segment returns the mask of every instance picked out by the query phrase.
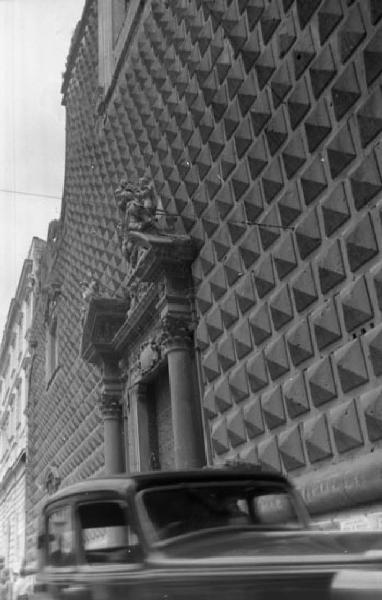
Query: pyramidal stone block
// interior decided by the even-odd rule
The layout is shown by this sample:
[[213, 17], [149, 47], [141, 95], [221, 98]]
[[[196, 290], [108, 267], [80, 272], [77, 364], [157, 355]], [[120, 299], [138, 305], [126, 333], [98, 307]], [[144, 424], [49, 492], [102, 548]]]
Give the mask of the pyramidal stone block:
[[272, 330], [268, 307], [266, 303], [264, 303], [254, 312], [250, 315], [249, 320], [250, 328], [251, 326], [252, 335], [256, 345], [260, 345], [267, 339], [272, 335]]
[[210, 287], [207, 282], [202, 286], [200, 287], [196, 295], [196, 299], [197, 305], [201, 313], [203, 314], [209, 310], [213, 303], [213, 300]]
[[382, 373], [382, 326], [379, 326], [367, 333], [364, 337], [366, 345], [368, 349], [368, 357], [371, 363], [372, 368], [375, 376], [380, 376]]
[[207, 327], [205, 322], [204, 320], [200, 320], [196, 331], [196, 340], [198, 348], [199, 348], [203, 351], [204, 351], [208, 348], [210, 344], [210, 340]]
[[371, 152], [364, 160], [358, 168], [350, 176], [351, 186], [355, 205], [357, 210], [361, 209], [381, 191], [382, 187], [382, 183], [381, 176], [377, 161], [374, 152]]
[[361, 140], [362, 147], [366, 147], [382, 130], [382, 93], [379, 86], [367, 100], [357, 113], [357, 117]]
[[[222, 371], [226, 372], [232, 367], [236, 364], [236, 360], [234, 346], [232, 336], [229, 335], [218, 344], [218, 358]], [[228, 388], [228, 381], [227, 386]]]
[[233, 338], [235, 346], [237, 358], [240, 360], [251, 352], [252, 348], [252, 343], [249, 324], [247, 320], [244, 320], [234, 329], [233, 334]]
[[292, 46], [296, 40], [296, 26], [294, 20], [293, 14], [290, 14], [288, 18], [284, 20], [280, 30], [278, 34], [278, 42], [279, 54], [280, 58], [284, 56]]
[[262, 183], [265, 200], [270, 204], [277, 194], [281, 191], [283, 187], [284, 181], [281, 164], [279, 158], [276, 158], [269, 166], [263, 175], [262, 179]]
[[332, 456], [332, 451], [327, 422], [325, 415], [317, 415], [303, 423], [303, 435], [308, 456], [311, 463], [314, 463], [323, 460]]
[[238, 99], [241, 112], [243, 116], [247, 114], [248, 111], [256, 100], [258, 93], [258, 89], [256, 79], [253, 70], [244, 81], [238, 91]]
[[290, 232], [283, 240], [279, 246], [275, 251], [273, 255], [274, 261], [279, 279], [283, 279], [287, 275], [295, 268], [297, 267], [297, 261], [295, 248], [294, 245], [293, 236]]
[[328, 146], [327, 151], [331, 175], [333, 179], [343, 172], [346, 167], [356, 158], [356, 150], [352, 135], [348, 124], [346, 124], [336, 136], [332, 142]]
[[339, 240], [335, 240], [320, 259], [318, 265], [318, 269], [321, 289], [323, 294], [325, 294], [334, 287], [344, 280], [346, 276], [342, 252], [341, 245]]
[[256, 61], [255, 66], [258, 82], [258, 87], [262, 90], [268, 81], [275, 71], [275, 61], [271, 45], [269, 45], [267, 49], [262, 53]]
[[310, 74], [313, 93], [317, 100], [336, 74], [336, 68], [332, 50], [330, 46], [325, 46], [310, 68]]
[[285, 341], [283, 337], [281, 337], [267, 347], [265, 355], [268, 368], [271, 378], [274, 381], [289, 371], [290, 366], [285, 344]]
[[305, 128], [307, 139], [309, 152], [313, 153], [331, 132], [332, 127], [326, 100], [323, 98], [318, 103], [305, 122]]
[[337, 366], [338, 373], [343, 392], [346, 393], [368, 382], [369, 379], [366, 366], [364, 354], [359, 339], [356, 339], [337, 350], [334, 356]]
[[243, 267], [241, 258], [238, 249], [234, 247], [234, 249], [228, 256], [224, 263], [224, 270], [226, 274], [228, 285], [229, 287], [233, 286], [236, 281], [243, 275]]
[[245, 212], [243, 204], [237, 204], [227, 221], [227, 225], [231, 239], [232, 245], [236, 245], [236, 243], [243, 235], [247, 229]]
[[382, 438], [382, 387], [377, 388], [364, 394], [360, 397], [359, 404], [363, 412], [366, 424], [368, 437], [371, 442], [374, 442]]
[[265, 46], [271, 38], [281, 21], [281, 16], [278, 5], [275, 3], [271, 3], [266, 9], [263, 13], [260, 20], [261, 28]]
[[231, 64], [231, 67], [227, 74], [227, 81], [229, 96], [231, 100], [235, 95], [240, 87], [243, 83], [246, 77], [243, 62], [241, 56], [239, 55], [238, 59]]
[[292, 139], [283, 150], [282, 155], [284, 166], [288, 179], [291, 179], [296, 173], [304, 164], [306, 161], [306, 152], [305, 152], [303, 136], [298, 132]]
[[285, 410], [283, 401], [282, 392], [280, 386], [278, 386], [269, 392], [265, 393], [262, 397], [261, 403], [264, 419], [269, 429], [273, 429], [285, 423], [286, 419]]
[[207, 316], [206, 320], [206, 324], [209, 336], [211, 341], [214, 342], [217, 338], [221, 336], [224, 330], [220, 312], [216, 306], [213, 311]]
[[382, 31], [379, 29], [364, 50], [363, 53], [365, 69], [367, 85], [370, 86], [373, 82], [380, 74], [382, 70]]
[[251, 144], [253, 140], [252, 127], [250, 117], [248, 116], [243, 119], [240, 125], [235, 134], [235, 144], [238, 157], [241, 158], [245, 153]]
[[292, 282], [291, 285], [294, 297], [296, 308], [298, 312], [301, 312], [317, 300], [318, 297], [316, 285], [312, 269], [309, 264]]
[[260, 435], [264, 432], [264, 425], [260, 401], [258, 398], [253, 398], [244, 408], [244, 422], [246, 429], [248, 437], [252, 439]]
[[221, 296], [223, 296], [227, 290], [227, 283], [225, 275], [224, 270], [220, 264], [216, 270], [210, 278], [210, 285], [213, 296], [215, 300], [219, 300]]
[[342, 306], [346, 330], [350, 332], [373, 318], [373, 310], [365, 278], [361, 276], [356, 282], [341, 292], [340, 298]]
[[352, 400], [331, 411], [330, 417], [330, 421], [334, 437], [336, 448], [339, 453], [343, 453], [363, 445], [363, 438], [360, 426], [359, 418], [354, 400]]
[[223, 454], [229, 450], [229, 443], [226, 426], [225, 419], [221, 419], [219, 422], [215, 423], [212, 429], [211, 435], [212, 443], [214, 450], [217, 455]]
[[305, 318], [297, 324], [287, 335], [287, 341], [290, 355], [294, 366], [297, 366], [303, 362], [310, 359], [314, 354], [310, 330], [308, 322]]
[[304, 259], [315, 250], [318, 248], [321, 243], [321, 235], [318, 218], [317, 210], [313, 208], [306, 216], [296, 229], [295, 234], [300, 255], [302, 259]]
[[293, 52], [293, 56], [296, 80], [298, 80], [302, 75], [315, 56], [315, 49], [310, 28], [301, 36], [299, 36], [299, 39], [294, 48]]
[[378, 248], [373, 223], [370, 215], [366, 214], [349, 234], [345, 239], [349, 263], [352, 271], [355, 271], [369, 260], [378, 254]]
[[281, 465], [277, 442], [275, 438], [270, 438], [272, 439], [265, 440], [259, 443], [258, 448], [259, 463], [267, 470], [278, 473], [281, 472]]
[[251, 391], [255, 393], [262, 389], [268, 385], [268, 376], [263, 353], [259, 352], [248, 360], [246, 368], [250, 384]]
[[307, 413], [310, 409], [309, 401], [303, 373], [301, 370], [296, 376], [287, 380], [283, 386], [283, 394], [288, 414], [290, 418], [295, 418], [302, 414]]
[[243, 202], [248, 223], [248, 225], [253, 225], [257, 220], [259, 216], [264, 210], [264, 205], [263, 196], [260, 187], [258, 183], [253, 184], [245, 195]]
[[215, 388], [214, 392], [215, 400], [215, 404], [220, 412], [223, 413], [229, 410], [232, 406], [232, 399], [229, 387], [228, 382], [225, 377]]
[[216, 406], [214, 392], [212, 388], [211, 388], [205, 393], [203, 401], [203, 407], [206, 417], [211, 420], [211, 419], [215, 418], [218, 414], [218, 410]]
[[284, 467], [288, 472], [302, 467], [306, 464], [299, 425], [296, 425], [288, 430], [281, 433], [279, 437], [279, 450]]
[[351, 10], [345, 22], [339, 32], [339, 40], [340, 52], [342, 63], [346, 62], [354, 52], [366, 35], [366, 30], [361, 11], [358, 5], [355, 5]]
[[219, 305], [221, 314], [221, 318], [224, 325], [226, 329], [229, 329], [232, 325], [234, 323], [238, 320], [239, 314], [235, 294], [231, 293], [222, 300]]
[[330, 195], [323, 201], [321, 205], [324, 221], [326, 235], [329, 237], [350, 218], [350, 210], [344, 184], [342, 182], [336, 186]]
[[275, 286], [275, 278], [273, 266], [272, 259], [270, 255], [266, 255], [262, 261], [257, 265], [254, 271], [254, 278], [257, 292], [259, 297], [262, 298], [272, 290]]
[[227, 420], [227, 433], [232, 446], [235, 447], [247, 441], [245, 426], [244, 425], [243, 414], [241, 409], [238, 409], [228, 415]]
[[354, 63], [351, 63], [345, 70], [339, 79], [334, 84], [331, 91], [335, 115], [337, 120], [341, 119], [355, 103], [361, 95], [361, 89]]
[[305, 79], [301, 79], [296, 85], [293, 91], [290, 95], [287, 102], [290, 123], [293, 130], [297, 127], [309, 110], [311, 105], [310, 102], [310, 98], [307, 86]]
[[291, 301], [289, 289], [286, 284], [270, 301], [270, 309], [275, 330], [278, 330], [282, 327], [293, 318], [293, 309]]
[[290, 74], [287, 62], [283, 62], [281, 66], [278, 70], [274, 75], [271, 81], [270, 86], [272, 94], [273, 103], [274, 109], [277, 109], [279, 105], [283, 102], [285, 98], [290, 91], [292, 87], [292, 78]]
[[219, 262], [225, 257], [231, 246], [229, 232], [227, 226], [223, 225], [214, 235], [212, 239], [212, 242], [215, 249], [216, 255]]
[[326, 0], [322, 6], [318, 13], [318, 18], [319, 30], [320, 42], [322, 46], [326, 40], [332, 32], [336, 27], [343, 17], [343, 11], [340, 0]]
[[377, 301], [379, 310], [382, 310], [382, 267], [381, 263], [378, 263], [371, 271], [371, 275], [374, 285]]
[[330, 357], [325, 357], [310, 368], [307, 373], [308, 380], [313, 404], [317, 407], [337, 397], [337, 391], [332, 368]]
[[268, 90], [264, 90], [264, 92], [258, 97], [250, 111], [250, 114], [255, 135], [258, 136], [261, 132], [271, 117], [272, 111], [268, 94]]
[[251, 273], [247, 273], [240, 283], [236, 288], [235, 292], [237, 300], [237, 303], [243, 315], [245, 313], [256, 304], [256, 297], [253, 284], [253, 279]]
[[278, 201], [278, 206], [280, 217], [281, 223], [284, 227], [288, 227], [299, 217], [302, 212], [302, 204], [298, 187], [295, 181], [290, 188], [288, 188]]
[[252, 179], [255, 180], [260, 174], [268, 163], [268, 153], [267, 151], [264, 136], [258, 138], [249, 151], [247, 155], [247, 159]]
[[336, 305], [333, 299], [321, 307], [312, 314], [312, 319], [317, 345], [320, 351], [322, 350], [331, 344], [341, 339], [342, 335]]
[[217, 350], [213, 349], [203, 358], [202, 364], [203, 370], [208, 381], [212, 381], [219, 377], [220, 373], [220, 368], [216, 351]]
[[233, 369], [229, 374], [228, 381], [231, 392], [233, 398], [236, 402], [240, 402], [245, 399], [249, 396], [249, 392], [248, 379], [244, 364], [240, 364], [238, 368]]
[[244, 238], [240, 241], [239, 245], [239, 249], [244, 265], [248, 269], [257, 261], [260, 256], [261, 252], [260, 244], [258, 232], [254, 229], [248, 231]]
[[256, 29], [250, 33], [246, 41], [240, 50], [242, 56], [245, 69], [248, 74], [250, 73], [253, 68], [253, 66], [259, 57], [261, 52], [261, 48], [259, 38], [259, 33], [257, 29]]
[[297, 13], [299, 20], [301, 29], [303, 29], [308, 23], [319, 6], [320, 4], [320, 0], [311, 0], [307, 3], [306, 0], [296, 0], [297, 8]]
[[275, 115], [269, 123], [266, 129], [266, 135], [270, 152], [272, 156], [274, 155], [286, 139], [288, 134], [285, 116], [284, 113], [283, 106], [281, 106]]
[[280, 225], [278, 212], [276, 206], [273, 206], [266, 215], [264, 215], [258, 225], [260, 237], [264, 251], [265, 250], [270, 247], [280, 236]]
[[309, 167], [305, 170], [301, 176], [301, 184], [306, 205], [310, 204], [326, 189], [328, 184], [322, 160], [320, 156], [317, 156], [313, 161]]

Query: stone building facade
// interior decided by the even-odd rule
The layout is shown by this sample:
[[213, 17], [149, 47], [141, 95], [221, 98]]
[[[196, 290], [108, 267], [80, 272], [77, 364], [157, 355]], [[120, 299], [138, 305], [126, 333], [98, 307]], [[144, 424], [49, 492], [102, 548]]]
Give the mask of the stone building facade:
[[110, 471], [196, 465], [236, 458], [288, 474], [298, 483], [313, 513], [332, 514], [361, 507], [377, 514], [381, 500], [382, 375], [381, 138], [382, 9], [378, 0], [132, 0], [128, 1], [88, 0], [72, 42], [62, 89], [67, 115], [66, 175], [61, 217], [50, 232], [35, 324], [37, 347], [31, 389], [31, 535], [34, 511], [49, 488], [91, 475], [105, 467]]
[[32, 342], [30, 332], [35, 302], [36, 275], [40, 259], [45, 245], [44, 241], [34, 237], [31, 246], [23, 266], [15, 296], [11, 302], [2, 338], [0, 350], [0, 524], [0, 555], [4, 560], [4, 565], [15, 571], [19, 571], [25, 551], [25, 542], [26, 520], [25, 516], [26, 502], [26, 476], [27, 408], [29, 384], [29, 377], [31, 366], [31, 348]]

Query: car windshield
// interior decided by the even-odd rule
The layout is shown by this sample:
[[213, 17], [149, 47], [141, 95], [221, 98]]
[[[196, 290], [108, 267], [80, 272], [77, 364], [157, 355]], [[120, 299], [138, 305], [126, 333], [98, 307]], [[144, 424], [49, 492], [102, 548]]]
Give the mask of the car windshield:
[[293, 494], [280, 486], [238, 482], [229, 483], [190, 484], [163, 486], [144, 491], [141, 495], [141, 505], [144, 509], [146, 528], [152, 542], [159, 542], [182, 535], [220, 528], [244, 527], [264, 529], [299, 529], [305, 525], [299, 514]]

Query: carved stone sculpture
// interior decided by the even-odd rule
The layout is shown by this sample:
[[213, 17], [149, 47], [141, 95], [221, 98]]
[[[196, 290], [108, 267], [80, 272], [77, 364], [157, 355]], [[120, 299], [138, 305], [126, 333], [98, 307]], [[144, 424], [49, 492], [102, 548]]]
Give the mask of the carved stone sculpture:
[[156, 232], [156, 213], [157, 203], [153, 185], [150, 179], [146, 176], [139, 179], [137, 184], [129, 182], [125, 179], [121, 181], [120, 185], [115, 191], [115, 195], [121, 214], [121, 221], [119, 228], [121, 232], [122, 242], [122, 252], [133, 269], [138, 262], [140, 250], [133, 238], [128, 235], [132, 232], [138, 232], [149, 231]]

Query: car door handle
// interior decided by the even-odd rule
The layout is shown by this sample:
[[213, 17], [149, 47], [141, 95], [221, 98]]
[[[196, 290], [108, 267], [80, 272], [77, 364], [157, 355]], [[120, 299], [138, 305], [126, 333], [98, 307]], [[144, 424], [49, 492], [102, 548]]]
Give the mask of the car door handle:
[[62, 588], [62, 591], [65, 595], [70, 596], [81, 596], [85, 594], [88, 590], [89, 589], [85, 586], [77, 585], [79, 586], [66, 586]]

